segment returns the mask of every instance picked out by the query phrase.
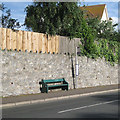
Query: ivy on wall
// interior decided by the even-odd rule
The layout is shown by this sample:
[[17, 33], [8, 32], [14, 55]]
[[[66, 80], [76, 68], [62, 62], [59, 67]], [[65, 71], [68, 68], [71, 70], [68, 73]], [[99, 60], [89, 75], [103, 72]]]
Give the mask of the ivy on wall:
[[120, 42], [116, 41], [111, 41], [108, 39], [98, 39], [97, 41], [93, 41], [93, 39], [89, 39], [91, 38], [89, 36], [86, 43], [84, 42], [83, 42], [84, 40], [82, 39], [82, 45], [80, 45], [81, 53], [82, 56], [87, 56], [88, 58], [97, 59], [98, 57], [102, 58], [104, 57], [106, 61], [110, 62], [111, 65], [115, 65], [113, 64], [115, 63], [119, 64], [118, 63], [120, 48], [119, 50], [120, 45]]
[[[111, 65], [114, 65], [114, 63], [118, 63], [119, 55], [119, 51], [120, 42], [119, 40], [120, 36], [120, 32], [116, 32], [114, 29], [114, 28], [117, 24], [116, 25], [112, 25], [112, 22], [106, 21], [101, 22], [98, 20], [94, 18], [94, 19], [89, 18], [88, 21], [88, 23], [85, 19], [82, 23], [80, 34], [76, 37], [80, 37], [81, 38], [81, 42], [82, 44], [80, 45], [81, 53], [82, 56], [87, 56], [88, 58], [97, 59], [98, 57], [102, 58], [104, 57], [106, 61], [110, 62]], [[92, 23], [89, 21], [94, 21], [94, 25], [89, 23]]]

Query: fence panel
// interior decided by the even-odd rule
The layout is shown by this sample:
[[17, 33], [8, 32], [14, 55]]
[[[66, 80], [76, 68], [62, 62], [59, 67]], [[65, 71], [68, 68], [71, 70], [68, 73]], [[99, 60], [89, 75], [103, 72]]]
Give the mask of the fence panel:
[[3, 49], [7, 48], [8, 50], [13, 49], [13, 50], [17, 49], [17, 51], [21, 50], [22, 51], [26, 51], [26, 49], [29, 53], [31, 51], [35, 53], [37, 52], [48, 53], [61, 53], [66, 54], [71, 53], [69, 54], [75, 53], [75, 49], [76, 45], [78, 47], [80, 43], [80, 39], [74, 39], [70, 40], [69, 38], [62, 36], [52, 36], [40, 33], [32, 32], [23, 31], [19, 30], [18, 32], [18, 30], [12, 31], [14, 30], [4, 28], [0, 28], [0, 48]]

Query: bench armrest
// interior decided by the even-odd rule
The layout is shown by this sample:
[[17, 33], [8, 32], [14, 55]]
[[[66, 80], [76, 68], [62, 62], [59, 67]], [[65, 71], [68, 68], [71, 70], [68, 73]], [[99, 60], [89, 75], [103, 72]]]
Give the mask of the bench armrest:
[[42, 84], [41, 80], [39, 83], [40, 84]]
[[63, 80], [63, 84], [68, 84], [67, 80], [66, 82], [64, 78], [63, 77], [64, 82]]
[[68, 82], [67, 81], [63, 81], [64, 84], [68, 84]]

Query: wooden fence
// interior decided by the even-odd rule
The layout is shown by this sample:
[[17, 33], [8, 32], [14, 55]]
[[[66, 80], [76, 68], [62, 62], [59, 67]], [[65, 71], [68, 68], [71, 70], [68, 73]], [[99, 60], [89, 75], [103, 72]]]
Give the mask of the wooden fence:
[[79, 45], [80, 41], [80, 39], [76, 39], [70, 40], [69, 38], [61, 36], [46, 36], [46, 34], [39, 33], [33, 32], [24, 31], [18, 30], [14, 31], [10, 29], [2, 28], [0, 28], [0, 47], [3, 51], [4, 49], [11, 50], [24, 51], [31, 52], [31, 51], [35, 53], [37, 52], [38, 53], [42, 52], [43, 53], [75, 53], [75, 47]]

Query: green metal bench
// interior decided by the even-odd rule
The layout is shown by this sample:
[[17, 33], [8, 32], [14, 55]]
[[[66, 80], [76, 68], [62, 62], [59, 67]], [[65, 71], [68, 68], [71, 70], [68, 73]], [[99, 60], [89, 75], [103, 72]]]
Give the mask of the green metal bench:
[[[49, 92], [47, 91], [51, 89], [62, 88], [62, 90], [68, 90], [68, 82], [66, 82], [64, 78], [60, 79], [53, 79], [43, 80], [43, 78], [41, 82], [39, 82], [40, 86], [41, 84], [42, 86], [40, 89], [42, 93], [46, 92], [47, 93]], [[60, 84], [53, 84], [55, 83], [62, 83]]]

